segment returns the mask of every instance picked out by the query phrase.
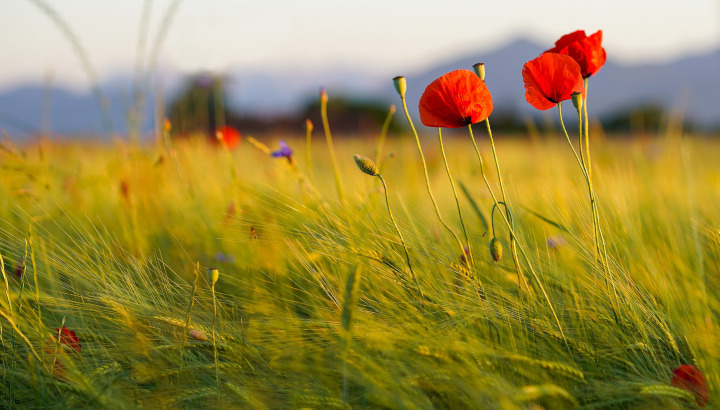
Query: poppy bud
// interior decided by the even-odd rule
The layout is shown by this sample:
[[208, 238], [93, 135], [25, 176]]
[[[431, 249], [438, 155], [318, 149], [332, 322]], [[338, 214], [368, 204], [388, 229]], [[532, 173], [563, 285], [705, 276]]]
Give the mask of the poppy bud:
[[323, 103], [327, 103], [328, 99], [328, 96], [326, 91], [324, 87], [323, 86], [320, 90], [320, 94], [321, 102]]
[[313, 125], [310, 119], [306, 119], [305, 124], [306, 133], [307, 132], [312, 132], [313, 130]]
[[579, 113], [580, 112], [582, 108], [584, 103], [582, 93], [578, 92], [573, 92], [571, 98], [572, 96], [572, 103]]
[[390, 114], [394, 114], [396, 112], [396, 108], [395, 104], [391, 104], [389, 108], [389, 112]]
[[208, 279], [213, 287], [218, 280], [219, 278], [219, 270], [215, 268], [211, 268], [207, 270]]
[[484, 81], [485, 79], [485, 64], [483, 63], [477, 63], [473, 65], [473, 67], [474, 71], [479, 78]]
[[406, 80], [404, 76], [399, 76], [392, 79], [396, 90], [400, 96], [404, 98], [407, 88], [407, 84]]
[[172, 126], [171, 122], [169, 118], [165, 118], [164, 121], [164, 131], [169, 133], [171, 130]]
[[490, 242], [489, 248], [492, 259], [496, 262], [499, 262], [501, 259], [503, 251], [502, 244], [497, 238], [493, 237]]
[[371, 160], [366, 157], [355, 154], [353, 157], [359, 169], [363, 172], [371, 176], [377, 176], [379, 172], [378, 168]]

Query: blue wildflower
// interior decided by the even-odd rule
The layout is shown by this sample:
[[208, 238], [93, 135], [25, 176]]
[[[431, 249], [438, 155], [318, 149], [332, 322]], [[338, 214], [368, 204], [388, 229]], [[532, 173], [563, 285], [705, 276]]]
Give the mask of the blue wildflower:
[[280, 149], [272, 152], [271, 155], [272, 156], [276, 158], [285, 158], [290, 162], [292, 163], [292, 155], [293, 151], [292, 150], [283, 139], [279, 140]]

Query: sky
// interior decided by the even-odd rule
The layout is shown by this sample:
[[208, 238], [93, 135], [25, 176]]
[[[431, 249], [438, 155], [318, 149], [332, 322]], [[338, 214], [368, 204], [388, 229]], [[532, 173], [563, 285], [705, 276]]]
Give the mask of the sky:
[[[260, 1], [216, 0], [133, 0], [114, 1], [78, 0], [1, 0], [0, 15], [4, 17], [0, 39], [0, 89], [23, 83], [40, 83], [50, 74], [54, 82], [77, 87], [88, 86], [88, 77], [71, 42], [46, 11], [48, 6], [65, 22], [80, 44], [92, 70], [101, 78], [132, 70], [138, 63], [146, 67], [154, 54], [158, 65], [182, 72], [245, 70], [287, 71], [295, 69], [312, 70], [342, 67], [371, 71], [422, 69], [444, 59], [466, 54], [468, 50], [491, 49], [520, 36], [550, 45], [562, 35], [581, 28], [590, 33], [602, 28], [604, 47], [615, 61], [630, 63], [667, 60], [720, 47], [720, 0], [605, 0], [601, 1], [531, 0], [478, 1], [380, 0], [347, 1], [339, 0], [264, 0]], [[168, 28], [157, 52], [151, 52], [162, 27]], [[147, 17], [146, 36], [141, 36], [143, 15]], [[162, 24], [169, 15], [171, 24]]]

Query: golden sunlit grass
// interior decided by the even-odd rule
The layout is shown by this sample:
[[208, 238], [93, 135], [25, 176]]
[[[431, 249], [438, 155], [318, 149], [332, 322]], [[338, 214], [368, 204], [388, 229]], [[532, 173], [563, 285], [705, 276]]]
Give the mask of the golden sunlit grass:
[[[413, 135], [386, 139], [384, 150], [397, 154], [381, 164], [391, 210], [401, 232], [419, 285], [413, 280], [401, 241], [389, 217], [383, 183], [358, 171], [352, 154], [373, 157], [377, 145], [373, 138], [349, 140], [334, 136], [337, 170], [317, 139], [312, 158], [303, 151], [307, 139], [287, 141], [295, 151], [294, 161], [274, 158], [245, 141], [229, 155], [201, 140], [173, 141], [172, 151], [115, 143], [37, 144], [15, 148], [5, 144], [0, 161], [0, 252], [4, 260], [6, 292], [0, 292], [0, 371], [5, 381], [0, 392], [3, 407], [380, 408], [527, 408], [535, 404], [548, 408], [693, 408], [693, 395], [670, 385], [673, 369], [687, 362], [701, 367], [711, 389], [710, 407], [717, 403], [720, 380], [720, 297], [720, 171], [716, 165], [720, 143], [669, 136], [651, 140], [593, 141], [593, 182], [608, 250], [608, 265], [613, 292], [607, 292], [606, 274], [594, 258], [593, 216], [588, 208], [587, 187], [564, 140], [513, 140], [494, 135], [508, 197], [512, 198], [514, 228], [553, 305], [565, 337], [560, 333], [554, 316], [537, 290], [518, 290], [516, 267], [507, 255], [496, 262], [490, 254], [492, 199], [488, 194], [468, 138], [444, 138], [444, 149], [461, 194], [459, 202], [473, 254], [472, 264], [463, 264], [457, 240], [441, 225], [427, 191]], [[454, 232], [461, 230], [457, 206], [440, 150], [428, 142], [424, 150], [428, 176], [440, 212]], [[57, 343], [58, 327], [74, 331], [82, 346], [79, 353]], [[492, 161], [489, 141], [476, 129], [476, 138], [486, 164]], [[496, 223], [495, 234], [504, 247], [510, 244], [506, 224]], [[199, 273], [218, 268], [219, 279], [214, 286]], [[336, 180], [343, 180], [344, 202], [339, 200]], [[433, 130], [421, 130], [421, 138], [432, 140]], [[491, 181], [498, 181], [493, 169], [486, 168]]]

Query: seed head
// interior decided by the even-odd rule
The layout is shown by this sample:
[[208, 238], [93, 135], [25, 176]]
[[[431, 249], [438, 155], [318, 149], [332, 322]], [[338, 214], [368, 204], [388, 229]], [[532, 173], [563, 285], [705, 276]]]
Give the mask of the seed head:
[[407, 84], [406, 80], [404, 76], [399, 76], [392, 79], [396, 90], [400, 96], [404, 98], [407, 90]]
[[496, 262], [500, 261], [502, 256], [503, 250], [501, 242], [495, 237], [493, 237], [490, 242], [489, 248], [492, 259]]
[[359, 155], [355, 154], [353, 157], [359, 169], [363, 172], [371, 176], [378, 176], [379, 171], [376, 165], [369, 158]]
[[584, 103], [582, 93], [578, 92], [574, 92], [571, 96], [572, 98], [572, 102], [574, 106], [578, 111], [579, 112], [582, 108]]
[[213, 287], [218, 280], [219, 278], [219, 270], [215, 268], [209, 268], [207, 272], [209, 282]]
[[474, 71], [479, 78], [484, 81], [485, 79], [485, 64], [483, 63], [477, 63], [473, 65], [473, 67]]
[[196, 329], [193, 329], [189, 331], [189, 335], [192, 339], [200, 341], [207, 341], [208, 337], [201, 331]]
[[306, 118], [305, 123], [306, 132], [312, 132], [313, 130], [313, 124], [310, 119], [307, 119]]
[[323, 86], [320, 90], [320, 93], [321, 103], [327, 103], [328, 99], [328, 96], [326, 91], [324, 87]]

